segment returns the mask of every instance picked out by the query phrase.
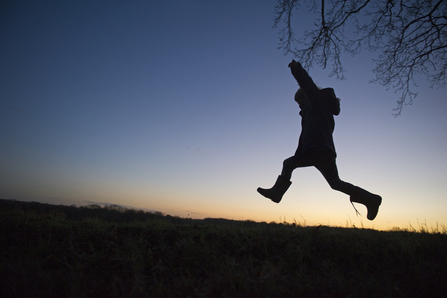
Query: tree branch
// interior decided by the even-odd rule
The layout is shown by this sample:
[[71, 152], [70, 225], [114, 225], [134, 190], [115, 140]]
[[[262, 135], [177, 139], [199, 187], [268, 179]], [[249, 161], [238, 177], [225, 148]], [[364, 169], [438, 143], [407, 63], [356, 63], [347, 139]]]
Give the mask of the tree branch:
[[[292, 11], [301, 7], [308, 0], [278, 0], [276, 8], [275, 28], [282, 22], [286, 25], [280, 31], [280, 48], [284, 50], [286, 54], [291, 53], [304, 62], [305, 67], [312, 67], [313, 62], [326, 69], [328, 61], [332, 62], [332, 71], [329, 75], [334, 75], [339, 79], [344, 79], [344, 71], [341, 61], [341, 55], [343, 51], [354, 55], [360, 53], [362, 46], [371, 51], [380, 51], [378, 58], [373, 60], [376, 64], [374, 71], [376, 77], [372, 82], [379, 83], [388, 89], [392, 88], [402, 92], [396, 108], [399, 115], [403, 106], [412, 103], [417, 94], [410, 89], [411, 82], [415, 85], [414, 74], [425, 74], [433, 85], [442, 86], [446, 85], [447, 55], [447, 0], [380, 0], [331, 0], [329, 10], [325, 0], [320, 1], [321, 8], [318, 12], [315, 0], [310, 2], [309, 6], [311, 11], [321, 16], [315, 27], [296, 40], [291, 25]], [[356, 38], [346, 38], [343, 32], [346, 28], [350, 29], [350, 24], [355, 24], [355, 30]], [[429, 70], [434, 70], [435, 74], [430, 74]], [[293, 44], [300, 46], [292, 49]]]

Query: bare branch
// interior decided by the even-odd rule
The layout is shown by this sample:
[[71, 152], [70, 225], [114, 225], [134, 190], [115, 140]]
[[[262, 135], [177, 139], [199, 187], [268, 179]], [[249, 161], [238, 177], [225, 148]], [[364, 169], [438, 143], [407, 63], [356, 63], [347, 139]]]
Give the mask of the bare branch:
[[[319, 12], [317, 2], [302, 0], [279, 0], [275, 9], [276, 16], [275, 25], [285, 24], [280, 30], [280, 44], [279, 48], [301, 60], [305, 67], [311, 67], [315, 63], [325, 69], [330, 62], [333, 67], [330, 76], [334, 75], [339, 79], [345, 79], [341, 58], [343, 52], [355, 55], [359, 53], [363, 47], [370, 51], [379, 51], [378, 59], [373, 60], [377, 65], [373, 71], [376, 77], [372, 81], [402, 94], [397, 101], [396, 114], [400, 114], [404, 105], [411, 104], [417, 95], [411, 88], [416, 85], [414, 79], [415, 75], [421, 74], [426, 75], [432, 86], [446, 86], [447, 54], [447, 0], [333, 0], [326, 2], [321, 0]], [[293, 10], [300, 9], [306, 3], [310, 11], [317, 14], [315, 26], [296, 40], [291, 23]], [[345, 37], [345, 28], [350, 31], [349, 37]]]

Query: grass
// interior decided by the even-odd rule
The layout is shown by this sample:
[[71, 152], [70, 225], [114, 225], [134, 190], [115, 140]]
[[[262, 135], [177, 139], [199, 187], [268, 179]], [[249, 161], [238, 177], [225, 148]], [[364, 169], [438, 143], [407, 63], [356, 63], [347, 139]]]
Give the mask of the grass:
[[270, 297], [443, 297], [447, 291], [447, 231], [422, 229], [418, 232], [407, 230], [380, 231], [364, 229], [333, 227], [303, 227], [296, 224], [261, 223], [215, 219], [195, 220], [125, 209], [115, 206], [104, 208], [98, 206], [74, 207], [0, 200], [0, 276], [1, 297]]

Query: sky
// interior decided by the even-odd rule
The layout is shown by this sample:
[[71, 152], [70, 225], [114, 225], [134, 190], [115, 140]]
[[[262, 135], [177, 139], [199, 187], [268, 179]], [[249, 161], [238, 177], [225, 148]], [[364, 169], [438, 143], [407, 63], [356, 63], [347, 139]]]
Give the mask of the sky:
[[[0, 198], [68, 205], [112, 204], [158, 211], [175, 216], [194, 218], [217, 217], [238, 220], [293, 222], [303, 225], [352, 226], [384, 230], [394, 228], [437, 228], [447, 224], [446, 90], [430, 88], [424, 77], [418, 78], [417, 97], [412, 105], [405, 106], [399, 118], [392, 115], [400, 95], [377, 84], [371, 84], [374, 53], [365, 52], [355, 57], [343, 56], [342, 62], [347, 71], [345, 81], [329, 77], [330, 69], [312, 68], [308, 72], [320, 87], [333, 87], [341, 102], [341, 114], [337, 116], [334, 136], [340, 178], [382, 196], [383, 202], [375, 221], [366, 220], [366, 207], [357, 204], [361, 216], [357, 216], [347, 195], [331, 189], [320, 173], [313, 167], [298, 169], [293, 173], [292, 184], [279, 205], [257, 194], [256, 187], [271, 188], [280, 172], [283, 160], [294, 154], [301, 129], [299, 108], [292, 98], [298, 87], [287, 66], [293, 57], [278, 50], [278, 28], [273, 28], [275, 0], [214, 1], [194, 0], [138, 1], [41, 1], [6, 1], [0, 8]], [[313, 26], [312, 15], [305, 9], [295, 14], [295, 26], [302, 28]]]

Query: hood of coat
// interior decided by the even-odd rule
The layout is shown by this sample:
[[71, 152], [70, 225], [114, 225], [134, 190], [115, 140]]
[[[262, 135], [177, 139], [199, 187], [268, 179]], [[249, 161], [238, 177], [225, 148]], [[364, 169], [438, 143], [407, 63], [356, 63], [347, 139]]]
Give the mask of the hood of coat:
[[[340, 99], [336, 97], [335, 92], [333, 88], [324, 88], [320, 90], [323, 99], [329, 110], [333, 115], [339, 115], [340, 111]], [[305, 92], [300, 88], [296, 93], [294, 98], [295, 100], [299, 105], [302, 110], [306, 107], [307, 98]]]
[[336, 97], [335, 93], [333, 88], [324, 88], [319, 91], [322, 93], [323, 97], [327, 102], [330, 112], [334, 115], [339, 115], [340, 111], [340, 99]]

